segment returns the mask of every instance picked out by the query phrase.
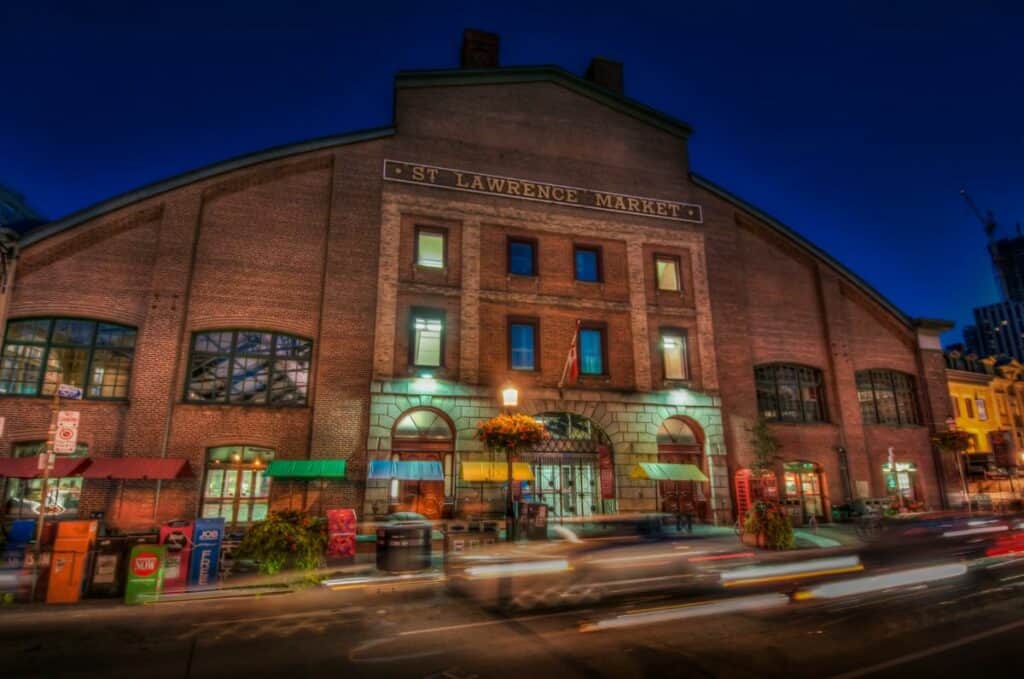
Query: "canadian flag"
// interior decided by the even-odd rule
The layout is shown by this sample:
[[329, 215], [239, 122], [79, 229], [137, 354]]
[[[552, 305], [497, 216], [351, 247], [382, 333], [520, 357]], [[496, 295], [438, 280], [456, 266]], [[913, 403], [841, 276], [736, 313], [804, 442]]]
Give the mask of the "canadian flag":
[[578, 380], [580, 371], [578, 347], [577, 345], [578, 341], [580, 326], [580, 321], [576, 320], [575, 329], [567, 357], [558, 386], [560, 390], [566, 383], [575, 384]]

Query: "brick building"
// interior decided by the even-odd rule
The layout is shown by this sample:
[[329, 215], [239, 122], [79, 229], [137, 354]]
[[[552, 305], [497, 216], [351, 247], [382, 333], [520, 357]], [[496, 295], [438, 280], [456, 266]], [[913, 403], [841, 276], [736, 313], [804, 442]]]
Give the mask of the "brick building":
[[[940, 504], [940, 479], [928, 436], [950, 411], [938, 336], [947, 323], [912, 320], [844, 267], [775, 220], [691, 171], [687, 149], [690, 126], [623, 96], [621, 65], [597, 59], [584, 79], [556, 67], [498, 68], [496, 39], [468, 32], [460, 70], [402, 72], [396, 77], [394, 122], [390, 127], [283, 147], [222, 163], [134, 191], [25, 234], [2, 301], [7, 326], [0, 383], [0, 456], [29, 456], [46, 437], [51, 393], [58, 382], [82, 385], [80, 453], [90, 459], [117, 459], [105, 471], [62, 480], [60, 502], [71, 514], [104, 511], [111, 525], [136, 526], [202, 513], [244, 524], [273, 507], [359, 506], [367, 517], [401, 506], [443, 516], [500, 510], [502, 485], [467, 472], [475, 462], [502, 462], [473, 438], [477, 422], [500, 411], [499, 390], [511, 384], [520, 392], [517, 410], [542, 418], [554, 438], [525, 456], [522, 491], [562, 516], [692, 506], [705, 520], [733, 521], [735, 473], [752, 463], [750, 428], [760, 412], [782, 444], [775, 464], [780, 492], [801, 515], [829, 516], [828, 506], [853, 497], [884, 495], [888, 449], [915, 469], [914, 490], [931, 505]], [[694, 463], [710, 481], [684, 484], [643, 478], [641, 462]], [[162, 478], [124, 460], [187, 460], [192, 478]], [[32, 481], [7, 478], [8, 506], [31, 507]], [[558, 387], [574, 335], [580, 359], [579, 381]], [[392, 478], [396, 469], [429, 471], [421, 477]]]

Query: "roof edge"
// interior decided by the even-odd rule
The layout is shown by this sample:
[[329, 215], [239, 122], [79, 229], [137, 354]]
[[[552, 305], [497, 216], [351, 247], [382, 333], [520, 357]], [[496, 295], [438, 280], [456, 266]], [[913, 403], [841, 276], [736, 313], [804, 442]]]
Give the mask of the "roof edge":
[[43, 224], [26, 232], [20, 240], [20, 246], [24, 248], [98, 217], [177, 188], [235, 170], [299, 154], [392, 136], [395, 132], [394, 126], [386, 126], [280, 145], [238, 156], [175, 175], [143, 186], [89, 206], [60, 219]]
[[883, 294], [829, 254], [779, 220], [707, 179], [691, 171], [690, 178], [694, 183], [738, 207], [752, 216], [765, 223], [812, 255], [825, 261], [838, 271], [842, 276], [910, 328], [917, 327], [915, 320], [886, 298]]
[[550, 82], [564, 86], [573, 91], [686, 140], [693, 132], [693, 128], [687, 123], [638, 101], [594, 83], [555, 65], [535, 65], [477, 69], [460, 69], [409, 70], [397, 72], [395, 79], [395, 89], [443, 86], [457, 86], [541, 82]]
[[914, 326], [920, 329], [940, 332], [946, 332], [953, 329], [956, 325], [955, 321], [940, 319], [919, 317], [913, 319]]

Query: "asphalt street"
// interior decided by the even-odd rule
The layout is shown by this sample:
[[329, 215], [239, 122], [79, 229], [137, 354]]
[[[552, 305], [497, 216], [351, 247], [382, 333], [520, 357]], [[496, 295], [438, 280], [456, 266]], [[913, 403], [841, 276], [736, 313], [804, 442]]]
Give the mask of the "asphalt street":
[[698, 600], [656, 595], [584, 608], [509, 615], [488, 611], [467, 600], [449, 595], [440, 582], [356, 586], [338, 591], [315, 587], [294, 593], [224, 601], [168, 603], [138, 607], [90, 603], [65, 608], [45, 607], [0, 609], [0, 654], [3, 677], [105, 676], [109, 677], [364, 676], [462, 679], [492, 677], [773, 677], [1018, 676], [1019, 638], [1024, 632], [1024, 572], [1002, 568], [980, 581], [963, 577], [834, 600], [793, 602], [780, 594], [739, 592], [728, 598], [712, 596]]

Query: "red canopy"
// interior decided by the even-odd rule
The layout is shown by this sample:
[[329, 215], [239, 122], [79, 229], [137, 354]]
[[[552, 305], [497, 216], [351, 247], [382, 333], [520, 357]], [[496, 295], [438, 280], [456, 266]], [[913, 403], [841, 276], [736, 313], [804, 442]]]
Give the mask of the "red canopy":
[[[7, 458], [0, 458], [0, 477], [27, 479], [41, 478], [42, 473], [38, 466], [38, 456], [33, 455], [29, 457]], [[55, 461], [54, 469], [50, 473], [51, 478], [69, 477], [81, 475], [83, 470], [89, 466], [90, 462], [89, 458], [66, 458], [58, 457]]]
[[194, 478], [187, 459], [179, 458], [121, 457], [119, 458], [93, 458], [90, 466], [83, 471], [82, 476], [88, 479], [149, 480], [168, 480]]

